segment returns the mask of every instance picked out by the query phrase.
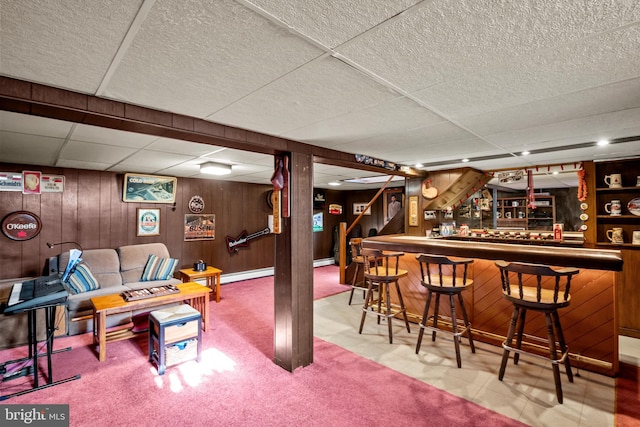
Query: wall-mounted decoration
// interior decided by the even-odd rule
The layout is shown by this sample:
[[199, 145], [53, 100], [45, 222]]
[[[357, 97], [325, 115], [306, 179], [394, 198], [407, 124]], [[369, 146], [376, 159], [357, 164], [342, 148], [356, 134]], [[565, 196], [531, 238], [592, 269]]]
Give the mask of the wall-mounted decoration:
[[174, 203], [175, 199], [177, 183], [177, 178], [173, 177], [146, 175], [131, 173], [127, 173], [124, 177], [123, 202], [130, 202], [167, 203]]
[[394, 171], [401, 168], [395, 163], [375, 158], [360, 154], [355, 154], [355, 158], [356, 162], [374, 166]]
[[190, 200], [188, 204], [188, 207], [191, 213], [197, 214], [201, 213], [204, 209], [205, 205], [204, 201], [202, 197], [198, 195], [194, 195]]
[[323, 214], [324, 213], [320, 212], [313, 215], [313, 232], [319, 232], [323, 231]]
[[418, 226], [418, 196], [410, 196], [409, 199], [409, 226]]
[[365, 208], [367, 207], [368, 203], [354, 203], [353, 206], [353, 214], [356, 215], [360, 215], [363, 211], [365, 215], [371, 215], [371, 210], [370, 206], [365, 212]]
[[314, 190], [313, 208], [317, 210], [324, 209], [326, 201], [325, 196], [325, 192], [322, 190], [316, 190], [318, 189]]
[[329, 207], [329, 214], [334, 215], [341, 215], [343, 211], [343, 209], [342, 205], [336, 204], [330, 204]]
[[48, 175], [43, 174], [41, 177], [41, 191], [44, 193], [60, 193], [64, 191], [64, 176], [60, 175], [52, 175], [46, 174]]
[[267, 227], [262, 230], [251, 234], [248, 234], [246, 230], [243, 230], [237, 237], [233, 238], [227, 235], [226, 240], [228, 251], [231, 254], [237, 253], [239, 248], [249, 246], [249, 241], [258, 237], [272, 233], [271, 232], [271, 228]]
[[432, 185], [432, 180], [428, 178], [422, 182], [421, 188], [421, 192], [424, 198], [428, 199], [429, 200], [436, 198], [438, 194], [438, 192], [437, 188]]
[[8, 238], [12, 240], [21, 241], [29, 240], [35, 237], [40, 233], [42, 226], [41, 221], [37, 215], [33, 213], [25, 211], [17, 211], [9, 214], [4, 217], [1, 224], [3, 234]]
[[153, 236], [160, 235], [160, 209], [154, 208], [137, 208], [137, 236]]
[[23, 182], [22, 190], [23, 194], [41, 194], [41, 172], [35, 171], [23, 171], [23, 177], [22, 184]]
[[6, 172], [0, 172], [0, 191], [22, 191], [22, 173]]
[[402, 189], [398, 188], [388, 189], [384, 191], [384, 224], [388, 223], [404, 206], [403, 199], [403, 193]]
[[215, 239], [215, 214], [185, 214], [184, 231], [184, 241], [213, 240]]

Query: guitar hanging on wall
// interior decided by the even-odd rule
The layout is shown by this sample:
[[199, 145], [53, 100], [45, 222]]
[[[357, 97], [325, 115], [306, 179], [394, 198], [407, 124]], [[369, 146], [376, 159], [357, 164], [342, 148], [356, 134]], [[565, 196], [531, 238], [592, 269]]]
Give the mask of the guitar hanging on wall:
[[265, 235], [270, 234], [270, 230], [267, 226], [266, 228], [260, 231], [248, 235], [246, 229], [235, 238], [231, 238], [233, 237], [226, 235], [226, 243], [228, 251], [232, 255], [236, 253], [240, 247], [249, 247], [249, 241], [258, 237]]

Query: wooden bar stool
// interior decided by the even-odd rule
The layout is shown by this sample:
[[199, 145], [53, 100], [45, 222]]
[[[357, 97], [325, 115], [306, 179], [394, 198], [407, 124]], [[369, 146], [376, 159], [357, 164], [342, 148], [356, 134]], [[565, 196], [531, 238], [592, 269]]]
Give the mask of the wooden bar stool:
[[[568, 351], [557, 310], [570, 305], [570, 286], [571, 278], [580, 271], [574, 268], [554, 269], [548, 266], [499, 261], [495, 263], [499, 269], [504, 297], [513, 304], [514, 309], [506, 340], [502, 345], [504, 349], [499, 375], [499, 381], [503, 379], [510, 351], [514, 351], [514, 364], [518, 364], [518, 357], [520, 353], [526, 353], [551, 361], [553, 370], [557, 398], [559, 403], [563, 403], [563, 398], [559, 364], [564, 363], [569, 381], [573, 383], [573, 376]], [[522, 349], [523, 335], [527, 310], [531, 310], [543, 313], [545, 317], [549, 352], [549, 358]], [[512, 345], [515, 336], [516, 344]]]
[[[416, 355], [420, 350], [424, 329], [432, 330], [432, 341], [436, 340], [436, 331], [442, 331], [452, 333], [455, 346], [457, 366], [461, 368], [460, 344], [461, 336], [466, 332], [472, 353], [476, 353], [472, 336], [470, 324], [461, 293], [472, 287], [473, 283], [467, 276], [469, 265], [473, 263], [473, 259], [462, 259], [454, 260], [445, 256], [422, 254], [416, 257], [419, 262], [422, 279], [422, 285], [427, 289], [428, 293], [420, 328], [416, 349]], [[449, 297], [451, 316], [451, 331], [445, 330], [438, 327], [438, 320], [442, 318], [439, 313], [440, 299], [441, 294]], [[456, 316], [455, 298], [456, 294], [463, 318], [461, 326]], [[436, 296], [433, 316], [428, 315], [433, 294]], [[460, 275], [458, 270], [462, 270]], [[431, 319], [431, 325], [428, 324]]]
[[361, 252], [362, 248], [361, 243], [363, 238], [352, 238], [349, 243], [351, 248], [351, 253], [352, 261], [355, 265], [355, 271], [352, 279], [351, 288], [349, 299], [349, 305], [351, 305], [353, 296], [355, 289], [361, 289], [363, 292], [363, 297], [366, 297], [366, 291], [367, 289], [365, 281], [359, 282], [357, 281], [359, 272], [363, 265], [363, 257]]
[[[405, 254], [398, 252], [383, 252], [379, 250], [362, 248], [363, 263], [364, 269], [364, 277], [367, 284], [367, 290], [359, 331], [361, 335], [364, 325], [365, 319], [368, 313], [377, 315], [379, 325], [381, 317], [387, 319], [389, 335], [389, 343], [393, 342], [392, 317], [400, 313], [403, 315], [407, 331], [410, 332], [410, 328], [398, 280], [408, 274], [407, 270], [399, 269], [399, 258]], [[390, 299], [390, 284], [394, 282], [399, 303], [399, 307], [392, 310], [392, 305]], [[373, 291], [377, 285], [379, 293], [377, 301], [377, 310], [368, 310], [373, 303]], [[382, 302], [383, 298], [385, 303], [385, 311], [382, 311]]]

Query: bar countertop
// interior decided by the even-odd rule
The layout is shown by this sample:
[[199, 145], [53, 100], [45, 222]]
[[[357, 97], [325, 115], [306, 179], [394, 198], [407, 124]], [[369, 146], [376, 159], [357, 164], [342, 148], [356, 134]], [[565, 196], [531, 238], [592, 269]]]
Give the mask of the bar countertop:
[[623, 263], [621, 251], [573, 247], [547, 246], [528, 244], [503, 243], [453, 240], [404, 235], [383, 235], [372, 237], [368, 237], [363, 240], [363, 247], [393, 251], [401, 251], [411, 253], [429, 253], [443, 255], [492, 260], [500, 260], [516, 262], [524, 262], [556, 266], [615, 271], [621, 271]]

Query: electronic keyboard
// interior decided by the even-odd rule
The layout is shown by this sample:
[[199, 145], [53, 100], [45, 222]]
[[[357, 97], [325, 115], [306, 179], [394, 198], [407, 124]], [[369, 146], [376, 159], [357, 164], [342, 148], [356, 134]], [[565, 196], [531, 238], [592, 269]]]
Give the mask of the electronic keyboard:
[[4, 310], [4, 314], [8, 314], [19, 313], [24, 311], [57, 304], [64, 303], [68, 297], [68, 293], [57, 274], [50, 276], [44, 276], [31, 280], [20, 283], [15, 283], [12, 288], [11, 294]]

